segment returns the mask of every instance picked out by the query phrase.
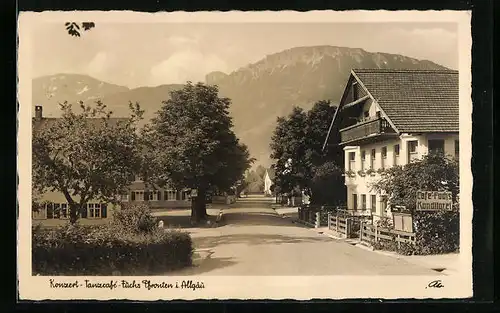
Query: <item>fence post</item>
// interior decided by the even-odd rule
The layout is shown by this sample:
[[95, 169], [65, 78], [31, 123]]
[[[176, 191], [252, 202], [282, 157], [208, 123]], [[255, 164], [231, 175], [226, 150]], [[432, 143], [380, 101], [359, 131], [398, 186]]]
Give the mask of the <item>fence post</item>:
[[346, 218], [345, 221], [346, 221], [345, 234], [346, 238], [349, 238], [349, 235], [351, 231], [351, 225], [350, 221], [351, 222], [350, 218]]
[[374, 238], [375, 242], [378, 242], [378, 226], [376, 222], [374, 224]]
[[339, 222], [338, 215], [335, 216], [336, 220], [336, 225], [335, 223], [336, 228], [337, 229], [335, 229], [338, 234], [338, 226]]
[[360, 230], [359, 241], [362, 242], [363, 240], [363, 232], [364, 230], [363, 229], [364, 223], [361, 219], [360, 224]]
[[327, 219], [328, 227], [329, 231], [331, 228], [331, 222], [330, 217], [331, 219], [330, 213], [328, 213], [327, 217], [328, 221]]
[[399, 250], [401, 246], [401, 243], [399, 239], [398, 241], [399, 238], [400, 240], [400, 235], [398, 233], [396, 238], [397, 238], [397, 242], [398, 248]]
[[320, 220], [320, 213], [319, 211], [315, 213], [316, 217], [316, 221], [315, 222], [316, 228], [319, 228], [321, 226], [320, 223], [321, 225]]

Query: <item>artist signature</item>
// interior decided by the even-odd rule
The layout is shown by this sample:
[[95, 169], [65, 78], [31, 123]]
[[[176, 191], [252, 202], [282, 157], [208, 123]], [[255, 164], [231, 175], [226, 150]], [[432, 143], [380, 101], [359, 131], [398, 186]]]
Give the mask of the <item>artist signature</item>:
[[427, 285], [426, 289], [429, 288], [442, 288], [445, 286], [443, 285], [441, 280], [434, 280], [436, 281], [432, 281]]

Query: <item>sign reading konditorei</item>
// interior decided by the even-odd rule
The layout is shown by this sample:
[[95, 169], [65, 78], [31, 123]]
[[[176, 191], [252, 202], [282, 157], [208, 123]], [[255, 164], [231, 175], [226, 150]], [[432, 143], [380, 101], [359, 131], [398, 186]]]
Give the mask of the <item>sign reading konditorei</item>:
[[419, 211], [431, 211], [448, 210], [452, 210], [452, 193], [447, 191], [417, 191], [416, 210]]

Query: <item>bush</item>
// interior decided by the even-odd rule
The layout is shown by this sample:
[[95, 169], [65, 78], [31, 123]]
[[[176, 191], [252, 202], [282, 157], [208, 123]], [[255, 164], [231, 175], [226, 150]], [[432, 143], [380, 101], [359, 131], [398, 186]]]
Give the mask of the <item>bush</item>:
[[[191, 265], [193, 249], [191, 237], [187, 233], [170, 230], [166, 231], [156, 227], [150, 229], [146, 232], [129, 232], [117, 228], [115, 223], [109, 225], [89, 226], [73, 225], [69, 224], [55, 229], [44, 230], [39, 227], [33, 228], [32, 247], [32, 262], [33, 274], [48, 275], [116, 275], [116, 271], [123, 275], [141, 275], [160, 274], [176, 269]], [[149, 225], [148, 222], [138, 222], [139, 226]]]
[[412, 255], [417, 254], [416, 251], [416, 247], [413, 243], [401, 242], [398, 246], [398, 242], [396, 241], [396, 237], [393, 237], [392, 240], [380, 240], [376, 242], [372, 240], [372, 247], [376, 250], [380, 250], [391, 251], [404, 255]]
[[127, 233], [139, 234], [144, 233], [150, 233], [157, 227], [158, 223], [158, 219], [151, 214], [151, 211], [149, 206], [145, 204], [126, 204], [121, 209], [114, 212], [112, 222], [112, 227], [124, 232]]
[[460, 239], [459, 226], [460, 221], [458, 208], [456, 208], [452, 211], [424, 212], [415, 212], [413, 220], [414, 230], [416, 234], [416, 239], [415, 254], [423, 255], [432, 254], [438, 254], [458, 252]]

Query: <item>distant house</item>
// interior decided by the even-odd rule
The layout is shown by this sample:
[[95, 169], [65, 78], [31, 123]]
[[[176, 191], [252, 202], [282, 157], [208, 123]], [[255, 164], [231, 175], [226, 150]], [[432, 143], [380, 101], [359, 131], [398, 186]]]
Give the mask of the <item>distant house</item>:
[[[408, 70], [356, 69], [351, 72], [337, 111], [334, 115], [323, 148], [329, 145], [341, 144], [345, 153], [345, 184], [347, 188], [347, 206], [349, 210], [361, 212], [376, 216], [391, 216], [390, 205], [386, 195], [377, 193], [371, 190], [371, 184], [380, 177], [380, 171], [395, 165], [403, 166], [429, 153], [441, 153], [458, 159], [459, 153], [459, 97], [458, 72], [451, 70]], [[340, 132], [340, 142], [330, 142], [331, 132]]]
[[266, 171], [264, 177], [264, 194], [268, 196], [271, 196], [273, 193], [271, 189], [272, 186], [274, 182], [275, 174], [274, 170], [270, 169], [266, 169]]
[[[118, 196], [123, 203], [139, 203], [147, 201], [152, 208], [182, 208], [191, 206], [190, 191], [186, 189], [178, 191], [173, 188], [166, 187], [160, 188], [157, 186], [148, 186], [137, 176], [132, 182], [125, 194]], [[37, 201], [41, 203], [41, 207], [37, 210], [33, 210], [33, 219], [41, 220], [54, 219], [69, 219], [69, 206], [67, 200], [61, 192], [47, 192], [37, 195]], [[87, 204], [87, 209], [81, 212], [80, 218], [85, 219], [105, 219], [112, 216], [112, 211], [119, 207], [109, 203], [103, 203], [99, 201], [89, 201]], [[35, 117], [32, 124], [34, 133], [45, 127], [50, 127], [58, 118], [43, 118], [43, 110], [42, 106], [35, 106]], [[110, 123], [118, 123], [127, 119], [121, 118], [110, 118]], [[97, 126], [98, 119], [89, 119], [89, 121], [95, 121]], [[75, 197], [75, 201], [79, 201], [78, 197]]]

